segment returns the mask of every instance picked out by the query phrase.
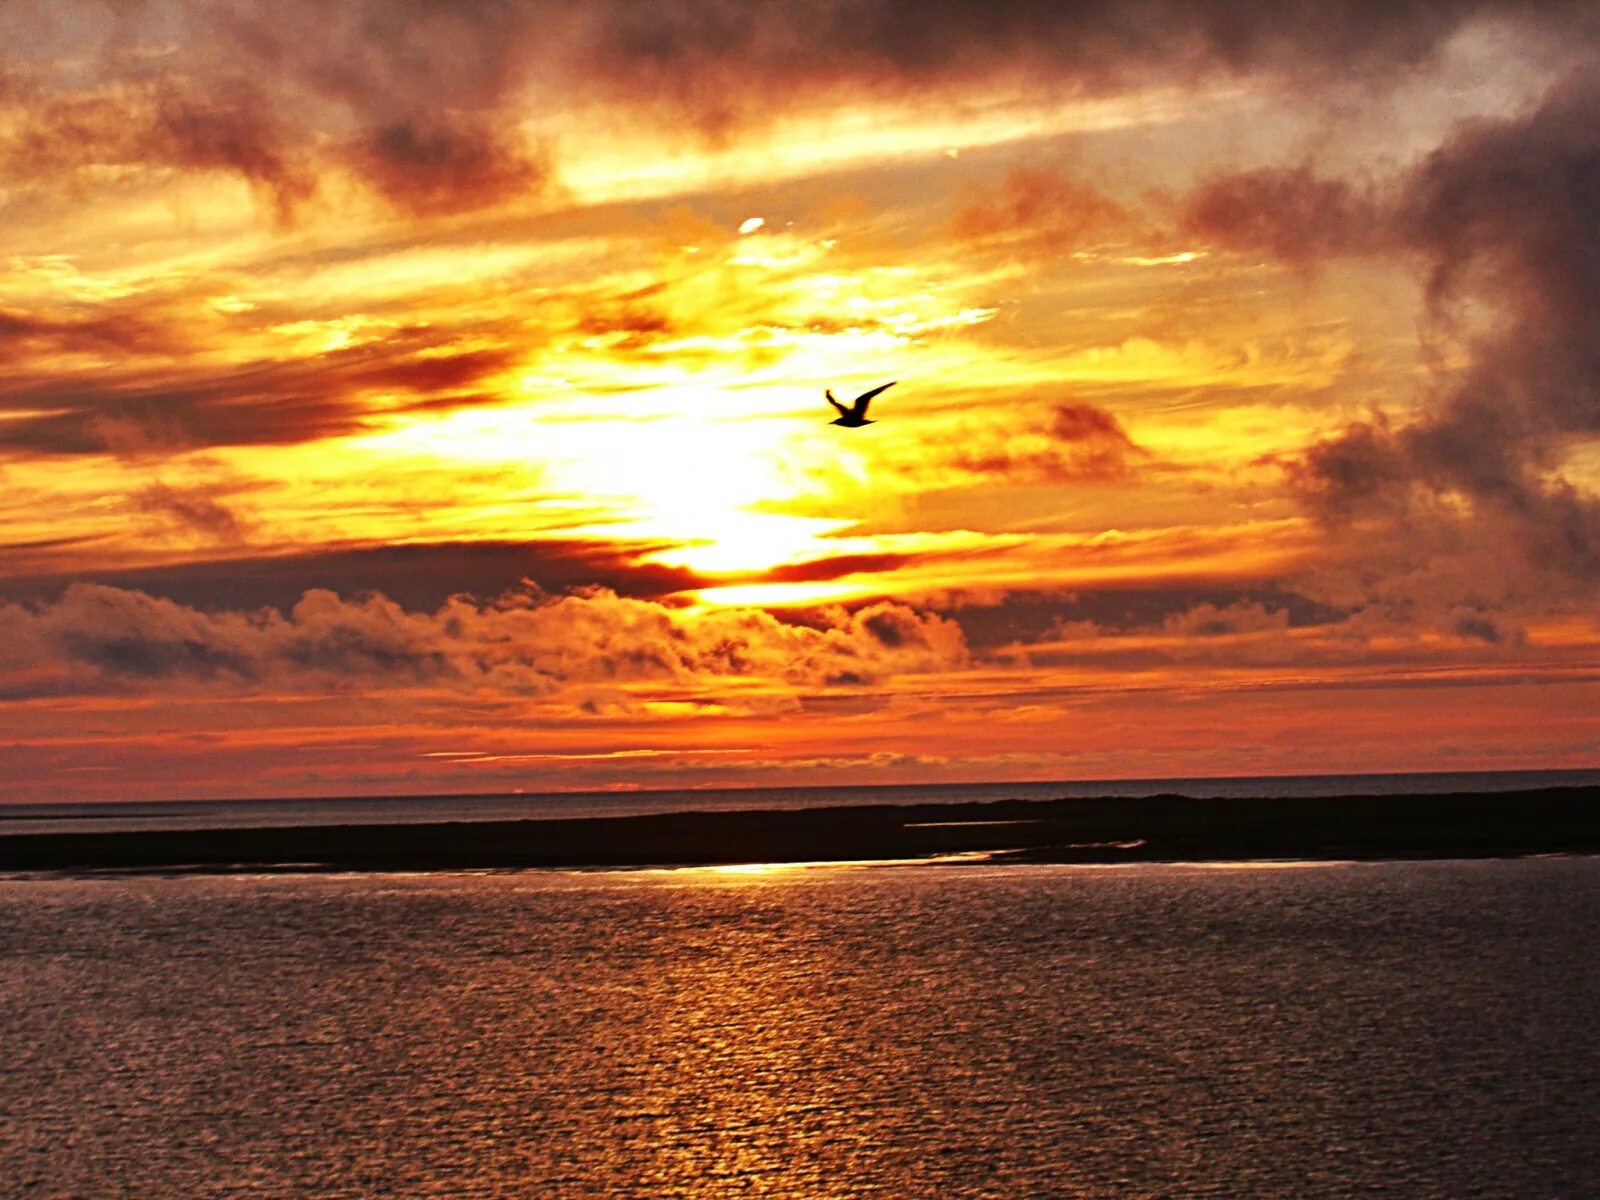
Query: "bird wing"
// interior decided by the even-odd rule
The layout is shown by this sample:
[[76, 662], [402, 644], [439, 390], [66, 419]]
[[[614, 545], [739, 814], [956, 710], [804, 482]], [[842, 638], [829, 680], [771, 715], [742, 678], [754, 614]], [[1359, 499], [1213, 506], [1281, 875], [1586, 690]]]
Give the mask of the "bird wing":
[[890, 382], [868, 391], [858, 396], [853, 403], [853, 411], [855, 415], [864, 415], [871, 399], [894, 385], [896, 381]]
[[850, 411], [834, 397], [830, 389], [825, 390], [825, 395], [828, 401], [837, 411], [842, 416], [846, 416], [850, 415]]

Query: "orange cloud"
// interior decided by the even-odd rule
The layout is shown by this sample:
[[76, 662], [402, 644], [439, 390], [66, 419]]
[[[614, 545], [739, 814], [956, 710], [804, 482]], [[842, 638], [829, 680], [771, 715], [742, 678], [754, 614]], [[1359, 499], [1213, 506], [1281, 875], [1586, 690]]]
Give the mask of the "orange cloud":
[[556, 598], [522, 591], [485, 603], [458, 596], [433, 613], [409, 612], [382, 595], [347, 601], [328, 591], [308, 591], [290, 611], [206, 612], [129, 590], [74, 583], [53, 603], [0, 606], [0, 663], [10, 697], [112, 693], [181, 687], [299, 692], [449, 687], [542, 697], [568, 687], [641, 683], [708, 686], [720, 676], [809, 689], [870, 683], [897, 674], [948, 670], [965, 664], [966, 648], [958, 626], [943, 618], [884, 601], [850, 613], [829, 609], [807, 624], [786, 623], [760, 610], [674, 608], [594, 589]]
[[281, 221], [288, 221], [315, 190], [315, 177], [290, 133], [276, 117], [273, 98], [258, 86], [235, 79], [202, 83], [180, 76], [123, 80], [95, 90], [51, 93], [33, 80], [0, 99], [0, 127], [0, 177], [34, 187], [57, 186], [64, 180], [81, 189], [115, 186], [118, 170], [145, 172], [169, 169], [197, 172], [226, 172], [242, 178], [269, 200]]
[[[7, 734], [40, 780], [146, 764], [143, 787], [218, 792], [259, 770], [265, 791], [499, 786], [546, 769], [564, 784], [991, 774], [1330, 767], [1346, 735], [1356, 762], [1379, 763], [1396, 695], [1439, 701], [1411, 765], [1578, 754], [1551, 697], [1583, 695], [1594, 660], [1596, 450], [1592, 71], [1519, 111], [1512, 99], [1595, 57], [1593, 5], [1483, 0], [1419, 4], [1004, 0], [989, 6], [812, 0], [782, 6], [513, 0], [492, 6], [308, 0], [122, 6], [66, 0], [9, 23], [0, 66], [0, 471], [0, 638]], [[869, 430], [833, 429], [821, 392], [893, 380]]]
[[1058, 253], [1142, 233], [1145, 224], [1127, 207], [1111, 199], [1091, 185], [1050, 170], [1018, 167], [1005, 175], [997, 201], [979, 201], [959, 211], [952, 224], [957, 236], [979, 242], [1024, 243], [1031, 249], [1044, 249]]
[[1295, 265], [1311, 265], [1334, 255], [1379, 251], [1394, 244], [1389, 213], [1371, 191], [1344, 179], [1321, 177], [1305, 165], [1290, 169], [1266, 168], [1214, 177], [1184, 198], [1180, 218], [1181, 232], [1229, 249], [1261, 253]]
[[1134, 476], [1134, 465], [1150, 458], [1147, 452], [1132, 440], [1114, 415], [1102, 408], [1088, 404], [1063, 402], [1053, 405], [1047, 422], [1037, 432], [1009, 425], [991, 432], [987, 438], [981, 433], [951, 447], [944, 458], [935, 444], [925, 444], [923, 451], [935, 463], [975, 475], [1058, 482], [1073, 481], [1124, 481]]

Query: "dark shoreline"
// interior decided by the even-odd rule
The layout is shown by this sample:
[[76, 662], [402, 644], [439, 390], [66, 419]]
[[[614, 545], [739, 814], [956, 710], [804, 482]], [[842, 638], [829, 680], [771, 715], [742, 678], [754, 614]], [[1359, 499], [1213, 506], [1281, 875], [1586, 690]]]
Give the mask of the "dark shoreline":
[[0, 834], [0, 871], [131, 871], [220, 873], [242, 871], [407, 871], [520, 868], [643, 867], [914, 859], [984, 852], [990, 862], [1089, 863], [1477, 858], [1559, 853], [1600, 853], [1600, 787], [1560, 787], [1508, 792], [1275, 799], [1197, 799], [1178, 795], [837, 807], [794, 810], [690, 812], [636, 816], [413, 824], [367, 824], [157, 831]]

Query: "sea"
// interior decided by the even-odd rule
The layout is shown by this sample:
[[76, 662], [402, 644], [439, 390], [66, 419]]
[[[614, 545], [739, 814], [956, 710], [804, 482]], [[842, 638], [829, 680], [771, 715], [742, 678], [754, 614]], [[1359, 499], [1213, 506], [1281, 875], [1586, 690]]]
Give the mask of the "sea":
[[870, 804], [968, 803], [1012, 799], [1042, 800], [1066, 797], [1135, 797], [1169, 793], [1198, 797], [1277, 797], [1287, 799], [1328, 796], [1508, 791], [1562, 786], [1600, 786], [1600, 769], [1563, 770], [953, 783], [888, 786], [783, 787], [759, 788], [270, 799], [25, 803], [0, 801], [0, 833], [91, 832], [362, 824], [392, 824], [620, 816], [685, 812], [779, 810]]
[[[1600, 857], [1551, 856], [1467, 861], [1069, 865], [856, 863], [668, 869], [316, 874], [65, 873], [0, 876], [0, 1198], [449, 1198], [883, 1200], [1211, 1197], [1257, 1200], [1368, 1197], [1529, 1200], [1600, 1197]], [[953, 785], [944, 787], [7, 807], [0, 830], [160, 828], [558, 816], [1086, 795], [1315, 795], [1504, 789], [1597, 783], [1600, 772]]]
[[1475, 861], [1114, 866], [876, 865], [361, 875], [29, 877], [0, 881], [0, 1193], [11, 1198], [682, 1198], [1240, 1198], [1585, 1198], [1600, 1195], [1600, 858], [1557, 857]]

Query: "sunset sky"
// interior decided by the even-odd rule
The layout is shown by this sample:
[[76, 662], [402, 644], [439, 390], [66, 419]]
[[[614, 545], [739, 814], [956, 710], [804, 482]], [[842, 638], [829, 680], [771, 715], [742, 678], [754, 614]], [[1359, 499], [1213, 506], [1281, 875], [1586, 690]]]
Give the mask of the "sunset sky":
[[[0, 1], [0, 795], [39, 800], [918, 782], [1595, 766], [1600, 750], [1600, 15], [1591, 3], [1149, 0], [1078, 2], [325, 0]], [[893, 379], [862, 430], [831, 427], [824, 387], [845, 398]]]

